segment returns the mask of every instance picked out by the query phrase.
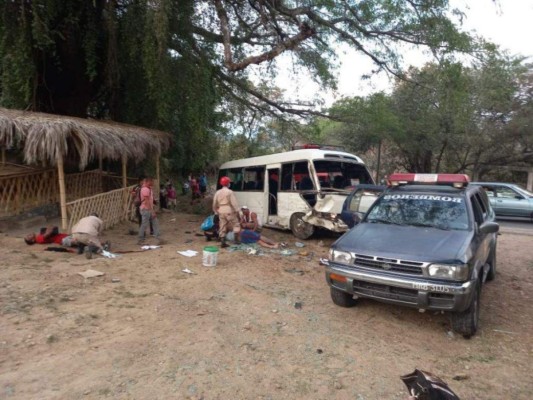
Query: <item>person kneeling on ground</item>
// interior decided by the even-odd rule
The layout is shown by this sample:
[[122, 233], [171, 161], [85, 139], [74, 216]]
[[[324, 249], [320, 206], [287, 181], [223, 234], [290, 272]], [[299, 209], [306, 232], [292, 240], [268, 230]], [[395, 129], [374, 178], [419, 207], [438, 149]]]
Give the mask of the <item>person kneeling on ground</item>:
[[92, 253], [96, 253], [100, 254], [103, 250], [109, 250], [110, 244], [108, 241], [103, 247], [99, 237], [103, 230], [104, 224], [97, 214], [94, 213], [81, 219], [72, 227], [72, 238], [78, 243], [86, 246], [84, 251], [87, 259], [92, 258]]

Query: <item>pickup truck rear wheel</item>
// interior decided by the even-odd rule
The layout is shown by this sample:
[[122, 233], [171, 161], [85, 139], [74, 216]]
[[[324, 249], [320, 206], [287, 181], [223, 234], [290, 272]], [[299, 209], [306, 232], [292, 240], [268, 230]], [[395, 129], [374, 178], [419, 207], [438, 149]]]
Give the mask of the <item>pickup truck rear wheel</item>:
[[315, 229], [314, 226], [306, 222], [302, 219], [305, 214], [301, 212], [297, 212], [292, 215], [290, 219], [290, 228], [295, 237], [302, 240], [306, 240], [313, 235]]
[[330, 292], [333, 303], [339, 306], [348, 308], [356, 305], [357, 301], [351, 294], [345, 292], [340, 290], [333, 287], [330, 287]]
[[480, 282], [478, 281], [476, 285], [471, 304], [465, 311], [461, 312], [453, 313], [451, 317], [452, 327], [455, 332], [462, 334], [464, 338], [468, 339], [475, 334], [478, 328], [479, 321], [480, 299]]
[[497, 262], [496, 253], [496, 244], [493, 248], [489, 257], [488, 264], [489, 262], [490, 267], [489, 271], [487, 275], [487, 281], [491, 281], [495, 279], [496, 275], [496, 266]]

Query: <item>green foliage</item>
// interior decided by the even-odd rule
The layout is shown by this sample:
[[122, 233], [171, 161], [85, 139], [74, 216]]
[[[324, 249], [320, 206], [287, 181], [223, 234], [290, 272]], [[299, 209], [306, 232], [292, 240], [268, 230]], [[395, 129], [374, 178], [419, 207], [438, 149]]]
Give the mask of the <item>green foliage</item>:
[[477, 175], [497, 165], [522, 165], [532, 159], [533, 135], [527, 127], [531, 119], [533, 99], [531, 79], [527, 79], [520, 59], [512, 58], [493, 52], [485, 57], [479, 64], [469, 67], [454, 62], [443, 62], [439, 65], [431, 63], [420, 69], [413, 68], [407, 73], [408, 80], [398, 80], [392, 95], [380, 93], [363, 98], [359, 97], [339, 101], [329, 110], [339, 121], [327, 123], [323, 128], [357, 152], [375, 151], [382, 143], [387, 154], [388, 170], [401, 169], [413, 172], [470, 172]]

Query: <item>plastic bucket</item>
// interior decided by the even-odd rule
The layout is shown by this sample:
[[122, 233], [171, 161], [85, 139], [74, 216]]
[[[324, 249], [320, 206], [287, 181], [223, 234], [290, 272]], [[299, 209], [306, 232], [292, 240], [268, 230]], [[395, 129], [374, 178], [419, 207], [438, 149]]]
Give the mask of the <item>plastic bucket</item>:
[[215, 246], [207, 246], [203, 248], [202, 264], [203, 266], [210, 267], [215, 267], [217, 263], [219, 249]]

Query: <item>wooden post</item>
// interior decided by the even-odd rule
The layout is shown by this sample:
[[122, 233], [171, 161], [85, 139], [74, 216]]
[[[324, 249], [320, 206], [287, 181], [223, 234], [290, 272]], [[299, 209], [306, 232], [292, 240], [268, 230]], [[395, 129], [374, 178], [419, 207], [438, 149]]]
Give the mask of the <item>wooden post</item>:
[[527, 185], [527, 190], [532, 191], [533, 191], [533, 169], [529, 171], [528, 170]]
[[156, 162], [156, 182], [155, 186], [156, 190], [155, 195], [154, 195], [157, 200], [157, 207], [155, 207], [159, 209], [161, 208], [161, 204], [159, 203], [160, 183], [160, 158], [158, 153], [156, 156], [155, 164]]
[[99, 155], [99, 167], [100, 185], [100, 193], [104, 192], [103, 172], [103, 159], [101, 153]]
[[122, 158], [122, 187], [125, 188], [127, 187], [127, 159], [125, 155], [123, 155]]
[[63, 159], [60, 154], [57, 159], [58, 178], [59, 188], [59, 193], [61, 216], [61, 226], [63, 230], [66, 230], [68, 226], [68, 221], [66, 203], [66, 191], [64, 169]]

